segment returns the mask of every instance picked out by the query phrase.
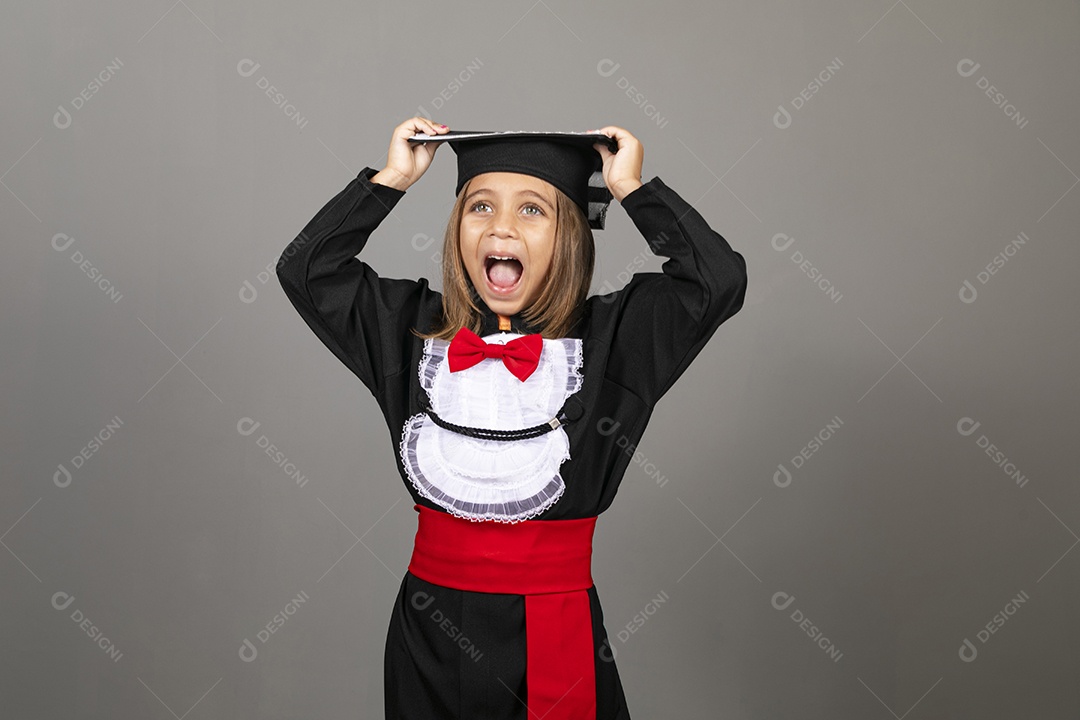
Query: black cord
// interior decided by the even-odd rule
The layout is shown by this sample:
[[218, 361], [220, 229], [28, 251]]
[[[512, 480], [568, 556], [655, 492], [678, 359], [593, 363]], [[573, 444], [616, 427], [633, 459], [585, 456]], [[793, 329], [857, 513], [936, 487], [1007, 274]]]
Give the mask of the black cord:
[[567, 421], [566, 415], [561, 412], [558, 417], [546, 422], [527, 428], [515, 430], [499, 430], [467, 427], [448, 422], [437, 415], [426, 400], [421, 401], [422, 408], [437, 426], [464, 435], [481, 439], [504, 441], [510, 441], [537, 437], [558, 428]]

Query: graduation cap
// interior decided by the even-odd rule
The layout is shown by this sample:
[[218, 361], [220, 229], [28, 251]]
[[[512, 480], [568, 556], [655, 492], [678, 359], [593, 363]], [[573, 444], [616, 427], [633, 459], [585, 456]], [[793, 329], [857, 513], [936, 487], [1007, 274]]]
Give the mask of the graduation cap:
[[474, 176], [488, 172], [513, 172], [535, 176], [548, 182], [563, 192], [583, 210], [592, 229], [603, 229], [608, 205], [613, 196], [607, 188], [602, 175], [602, 158], [592, 145], [601, 142], [612, 152], [618, 151], [618, 141], [602, 133], [511, 131], [450, 131], [439, 135], [416, 134], [407, 139], [412, 142], [448, 142], [458, 156], [458, 177], [454, 195], [459, 194], [465, 183]]

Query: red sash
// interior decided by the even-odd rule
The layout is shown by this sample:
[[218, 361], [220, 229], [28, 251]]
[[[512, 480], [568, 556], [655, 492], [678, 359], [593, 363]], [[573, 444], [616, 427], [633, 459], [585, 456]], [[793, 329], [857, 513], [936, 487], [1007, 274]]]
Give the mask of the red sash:
[[596, 517], [561, 520], [526, 520], [515, 523], [471, 521], [416, 504], [419, 520], [409, 572], [431, 583], [468, 591], [525, 595], [526, 625], [527, 706], [529, 718], [542, 717], [546, 720], [583, 720], [596, 718], [596, 695], [594, 654], [590, 604], [586, 590], [592, 587], [591, 566], [592, 540]]

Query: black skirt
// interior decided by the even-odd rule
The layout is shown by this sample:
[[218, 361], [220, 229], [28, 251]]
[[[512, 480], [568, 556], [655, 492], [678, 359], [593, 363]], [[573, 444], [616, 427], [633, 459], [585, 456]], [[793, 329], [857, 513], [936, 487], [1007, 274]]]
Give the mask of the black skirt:
[[[525, 595], [463, 591], [430, 583], [406, 571], [399, 589], [387, 633], [384, 660], [385, 718], [391, 720], [532, 720], [527, 709]], [[596, 720], [626, 720], [630, 718], [612, 651], [603, 623], [603, 614], [594, 585], [587, 590], [590, 603], [596, 694]]]

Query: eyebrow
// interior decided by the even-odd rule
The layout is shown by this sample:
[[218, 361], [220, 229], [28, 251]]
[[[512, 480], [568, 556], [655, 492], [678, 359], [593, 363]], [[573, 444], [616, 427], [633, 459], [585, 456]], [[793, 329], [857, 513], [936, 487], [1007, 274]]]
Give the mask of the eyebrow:
[[[517, 195], [526, 195], [535, 197], [545, 204], [548, 208], [554, 210], [554, 208], [548, 200], [540, 194], [532, 190], [524, 190], [518, 191]], [[493, 191], [488, 188], [480, 188], [468, 194], [463, 202], [467, 202], [476, 195], [487, 192], [493, 193]]]

